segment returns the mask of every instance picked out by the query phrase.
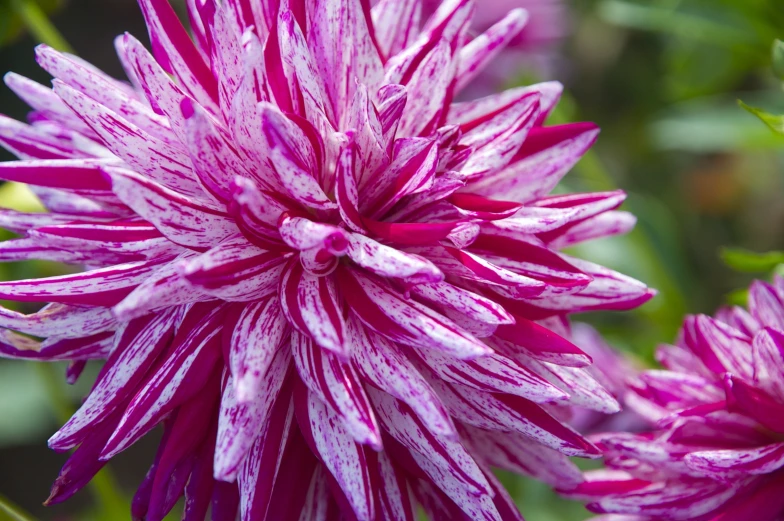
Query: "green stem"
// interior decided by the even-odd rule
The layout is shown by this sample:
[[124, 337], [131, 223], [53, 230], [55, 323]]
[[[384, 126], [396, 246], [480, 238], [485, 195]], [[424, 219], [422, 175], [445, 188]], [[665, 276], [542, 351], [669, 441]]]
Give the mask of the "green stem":
[[10, 4], [13, 10], [23, 21], [25, 25], [35, 38], [40, 42], [60, 51], [74, 53], [71, 47], [61, 34], [51, 22], [36, 0], [11, 0]]
[[16, 505], [3, 495], [0, 495], [0, 520], [5, 521], [36, 521], [32, 516]]
[[[66, 396], [61, 377], [57, 371], [57, 365], [46, 363], [34, 363], [35, 368], [46, 390], [53, 411], [59, 423], [63, 424], [70, 419], [74, 411]], [[104, 468], [91, 480], [88, 486], [102, 514], [99, 519], [110, 519], [109, 513], [121, 511], [127, 506], [121, 495], [117, 491], [116, 481], [108, 468]]]

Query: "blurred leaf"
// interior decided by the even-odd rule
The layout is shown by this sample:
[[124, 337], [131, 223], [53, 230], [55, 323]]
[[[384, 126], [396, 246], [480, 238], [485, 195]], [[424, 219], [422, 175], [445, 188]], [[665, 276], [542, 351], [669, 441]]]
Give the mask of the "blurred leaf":
[[11, 10], [10, 6], [7, 2], [3, 1], [0, 4], [0, 47], [11, 41], [16, 35], [22, 26], [21, 21]]
[[773, 71], [776, 76], [784, 81], [784, 42], [778, 39], [774, 41], [773, 48], [773, 59], [772, 61]]
[[0, 496], [0, 520], [5, 521], [36, 521], [33, 517], [25, 512], [19, 507], [10, 502], [11, 501], [1, 495]]
[[0, 45], [6, 43], [15, 37], [23, 26], [27, 28], [37, 41], [44, 43], [56, 49], [67, 52], [73, 52], [69, 45], [49, 19], [48, 14], [58, 8], [61, 0], [1, 0], [0, 5]]
[[[784, 148], [784, 138], [761, 125], [738, 109], [735, 101], [722, 97], [687, 102], [675, 105], [659, 118], [651, 123], [649, 127], [654, 145], [661, 150], [677, 150], [701, 153], [777, 149]], [[773, 106], [781, 103], [781, 94], [764, 92], [747, 94], [757, 103]]]
[[784, 134], [784, 116], [780, 115], [775, 115], [768, 113], [761, 109], [749, 106], [740, 100], [738, 102], [741, 107], [752, 114], [756, 116], [767, 125], [770, 129], [779, 134]]
[[43, 441], [53, 425], [48, 397], [45, 389], [37, 378], [32, 365], [18, 362], [2, 362], [0, 366], [0, 419], [0, 446], [11, 446], [40, 441]]
[[693, 39], [708, 41], [716, 45], [724, 47], [731, 47], [754, 43], [754, 38], [746, 32], [733, 27], [707, 18], [665, 7], [654, 5], [644, 5], [618, 0], [604, 0], [599, 4], [598, 9], [599, 16], [611, 23], [637, 29], [670, 33]]
[[752, 273], [769, 273], [776, 269], [780, 264], [784, 264], [784, 252], [776, 251], [764, 253], [758, 253], [740, 249], [727, 248], [722, 251], [721, 256], [724, 262], [731, 268], [737, 271]]
[[741, 307], [746, 307], [748, 302], [748, 297], [749, 293], [748, 289], [745, 288], [734, 291], [727, 295], [726, 299], [728, 304]]
[[11, 182], [5, 182], [0, 187], [0, 207], [11, 209], [22, 212], [46, 212], [45, 208], [27, 185], [21, 183]]

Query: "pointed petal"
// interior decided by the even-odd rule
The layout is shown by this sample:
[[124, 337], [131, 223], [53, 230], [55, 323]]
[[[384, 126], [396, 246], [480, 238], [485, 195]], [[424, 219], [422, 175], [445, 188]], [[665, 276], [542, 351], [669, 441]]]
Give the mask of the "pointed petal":
[[349, 258], [360, 266], [379, 276], [401, 278], [406, 279], [411, 282], [439, 283], [443, 279], [443, 275], [437, 267], [425, 259], [384, 245], [362, 235], [356, 234], [348, 234], [348, 242], [349, 246], [347, 252]]
[[337, 414], [312, 393], [310, 393], [305, 404], [307, 416], [304, 421], [308, 422], [303, 425], [303, 419], [298, 419], [302, 428], [307, 429], [306, 438], [310, 437], [316, 453], [342, 489], [359, 521], [372, 521], [375, 508], [372, 486], [363, 447], [355, 442], [344, 427]]
[[550, 193], [564, 176], [593, 144], [598, 136], [599, 130], [593, 123], [577, 123], [561, 126], [536, 128], [531, 131], [511, 164], [504, 169], [485, 177], [470, 187], [472, 192], [488, 196], [499, 196], [511, 201], [526, 202], [534, 200]]
[[424, 349], [436, 349], [460, 358], [469, 359], [489, 353], [488, 347], [448, 319], [422, 305], [410, 300], [406, 300], [396, 292], [356, 272], [341, 268], [337, 273], [341, 289], [354, 312], [367, 327], [393, 341], [398, 341]]
[[216, 368], [216, 364], [220, 356], [218, 337], [222, 315], [222, 308], [213, 304], [197, 305], [192, 307], [181, 323], [172, 345], [174, 346], [171, 354], [153, 374], [148, 376], [145, 383], [132, 399], [112, 436], [101, 452], [101, 458], [107, 460], [125, 449], [154, 427], [165, 414], [197, 393], [203, 383]]
[[512, 323], [515, 319], [503, 307], [491, 300], [449, 283], [444, 282], [419, 284], [411, 288], [412, 293], [431, 302], [448, 307], [475, 320], [490, 324], [505, 324]]
[[292, 254], [265, 251], [247, 242], [244, 237], [232, 237], [222, 242], [202, 255], [187, 261], [180, 266], [180, 272], [189, 283], [201, 292], [223, 300], [245, 302], [264, 298], [277, 291], [278, 284], [286, 262]]
[[132, 168], [154, 181], [188, 196], [203, 196], [203, 192], [193, 173], [191, 161], [179, 144], [170, 144], [154, 137], [118, 114], [100, 105], [76, 90], [55, 79], [55, 92], [98, 134], [105, 145]]
[[384, 58], [388, 59], [402, 51], [414, 42], [418, 36], [422, 13], [422, 0], [381, 0], [372, 8], [372, 18], [379, 49]]
[[237, 477], [240, 489], [241, 501], [241, 521], [255, 521], [259, 519], [264, 519], [273, 494], [273, 488], [277, 480], [283, 461], [285, 448], [295, 426], [294, 411], [290, 390], [281, 392], [274, 406], [268, 422], [263, 431], [254, 442], [245, 460]]
[[70, 304], [96, 306], [112, 306], [117, 304], [148, 277], [154, 270], [160, 266], [159, 261], [145, 261], [118, 265], [75, 274], [39, 279], [0, 282], [0, 298], [21, 302], [57, 302]]
[[69, 450], [82, 441], [100, 420], [111, 413], [136, 390], [138, 384], [172, 340], [178, 313], [174, 310], [136, 320], [126, 325], [117, 335], [117, 342], [114, 352], [109, 358], [100, 378], [82, 406], [64, 426], [53, 436], [49, 439], [49, 446], [56, 450]]
[[342, 121], [356, 90], [356, 81], [367, 86], [371, 92], [375, 92], [382, 82], [383, 71], [377, 49], [372, 39], [362, 7], [359, 0], [316, 0], [308, 40], [321, 76], [325, 81], [327, 93], [331, 101], [336, 121]]
[[[486, 494], [490, 492], [490, 487], [485, 477], [471, 456], [459, 441], [440, 438], [428, 431], [408, 406], [387, 394], [371, 388], [369, 392], [382, 425], [387, 432], [410, 451], [418, 463], [426, 459], [429, 466], [437, 467], [440, 472], [448, 476], [457, 486], [462, 487], [476, 495]], [[430, 476], [434, 479], [439, 479], [440, 477]], [[422, 469], [427, 473], [427, 466]]]
[[416, 354], [432, 371], [445, 381], [465, 385], [480, 391], [509, 394], [523, 397], [536, 403], [546, 403], [566, 400], [568, 395], [519, 363], [498, 354], [491, 354], [472, 361], [463, 361], [452, 358], [433, 351], [422, 351]]
[[688, 466], [697, 471], [711, 476], [724, 477], [734, 477], [747, 474], [758, 475], [764, 475], [772, 473], [784, 466], [784, 443], [773, 443], [765, 446], [747, 449], [710, 450], [693, 452], [686, 455], [685, 460]]
[[436, 378], [428, 377], [429, 381], [439, 393], [453, 417], [462, 422], [484, 429], [498, 431], [510, 430], [526, 436], [532, 440], [569, 456], [596, 457], [601, 456], [601, 451], [575, 431], [547, 413], [543, 408], [523, 398], [509, 395], [484, 393], [459, 384], [448, 384]]
[[369, 445], [376, 450], [381, 450], [381, 434], [373, 411], [360, 379], [352, 364], [342, 362], [334, 355], [317, 347], [305, 336], [295, 332], [292, 337], [292, 349], [296, 366], [300, 376], [309, 389], [333, 410], [340, 418], [347, 431], [357, 443]]
[[293, 327], [299, 331], [312, 337], [319, 346], [334, 352], [345, 358], [346, 354], [344, 323], [334, 282], [331, 277], [318, 277], [304, 271], [298, 260], [294, 260], [284, 271], [280, 284], [280, 301], [284, 313]]
[[276, 354], [284, 345], [289, 338], [289, 328], [275, 297], [265, 301], [253, 303], [244, 308], [231, 337], [231, 348], [230, 352], [231, 370], [234, 378], [237, 401], [242, 404], [256, 399], [262, 391], [263, 380], [266, 376]]
[[0, 327], [14, 330], [27, 335], [42, 337], [77, 338], [105, 332], [114, 329], [118, 325], [110, 310], [103, 308], [92, 308], [55, 304], [50, 304], [38, 312], [26, 315], [0, 306]]
[[450, 438], [455, 438], [455, 426], [435, 392], [414, 366], [398, 347], [381, 336], [365, 330], [356, 318], [350, 318], [349, 325], [350, 340], [352, 344], [353, 360], [361, 376], [385, 392], [409, 405], [429, 431], [435, 435]]
[[[420, 63], [407, 83], [408, 99], [398, 129], [398, 136], [416, 136], [424, 134], [426, 130], [434, 130], [443, 112], [448, 89], [454, 74], [452, 58], [450, 47], [446, 40], [441, 40], [435, 48]], [[392, 80], [388, 74], [388, 81]]]
[[131, 171], [117, 168], [105, 168], [105, 172], [111, 178], [113, 189], [120, 199], [151, 223], [169, 239], [182, 246], [205, 250], [217, 243], [239, 232], [232, 219], [215, 207], [173, 191]]
[[233, 481], [240, 471], [243, 462], [257, 437], [261, 434], [270, 417], [276, 400], [286, 377], [289, 373], [291, 358], [290, 351], [281, 348], [276, 354], [260, 383], [260, 389], [249, 402], [240, 403], [237, 398], [234, 379], [230, 377], [223, 392], [215, 454], [215, 466], [214, 470], [216, 479], [223, 481]]
[[199, 103], [206, 107], [217, 107], [218, 99], [218, 91], [217, 82], [207, 64], [179, 20], [168, 0], [139, 0], [139, 4], [145, 17], [149, 31], [153, 49], [158, 61], [166, 71], [176, 76], [180, 82]]
[[456, 83], [455, 90], [459, 92], [481, 73], [500, 52], [522, 31], [529, 19], [528, 13], [525, 9], [518, 8], [509, 12], [504, 19], [500, 21], [466, 45], [459, 51], [458, 58], [460, 64], [455, 79]]

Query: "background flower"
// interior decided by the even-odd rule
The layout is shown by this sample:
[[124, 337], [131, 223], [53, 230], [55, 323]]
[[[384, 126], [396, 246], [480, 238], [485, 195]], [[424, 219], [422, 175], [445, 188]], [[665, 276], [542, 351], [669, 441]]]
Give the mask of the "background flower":
[[732, 519], [777, 520], [784, 512], [781, 435], [784, 429], [780, 419], [784, 410], [784, 382], [781, 371], [784, 349], [784, 279], [777, 277], [772, 285], [759, 281], [751, 285], [748, 311], [737, 307], [723, 309], [713, 318], [702, 315], [687, 318], [677, 344], [659, 348], [658, 357], [665, 369], [643, 373], [634, 387], [634, 408], [659, 424], [653, 432], [639, 435], [623, 432], [603, 434], [596, 438], [604, 450], [608, 469], [589, 473], [587, 481], [576, 488], [574, 495], [592, 501], [588, 508], [596, 512], [626, 514], [642, 520], [700, 520], [715, 521]]

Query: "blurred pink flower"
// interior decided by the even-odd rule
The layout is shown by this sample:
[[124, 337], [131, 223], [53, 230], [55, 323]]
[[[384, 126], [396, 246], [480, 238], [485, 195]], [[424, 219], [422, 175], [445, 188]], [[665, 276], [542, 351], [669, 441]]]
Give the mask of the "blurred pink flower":
[[784, 279], [777, 278], [772, 285], [758, 281], [751, 285], [748, 311], [740, 308], [723, 309], [713, 318], [701, 315], [687, 318], [677, 345], [661, 347], [657, 356], [665, 369], [647, 372], [640, 376], [635, 388], [634, 408], [659, 424], [654, 432], [639, 435], [623, 432], [602, 435], [597, 438], [605, 453], [608, 469], [588, 473], [586, 482], [576, 488], [570, 495], [591, 501], [589, 508], [595, 512], [624, 515], [601, 517], [607, 521], [728, 521], [732, 520], [779, 521], [784, 515], [784, 351]]
[[589, 374], [618, 400], [622, 408], [621, 412], [614, 414], [604, 414], [588, 407], [570, 406], [569, 424], [583, 434], [620, 431], [631, 432], [643, 431], [650, 427], [650, 422], [625, 404], [625, 399], [629, 392], [629, 382], [639, 374], [640, 370], [630, 359], [607, 344], [600, 334], [591, 326], [581, 323], [572, 325], [571, 340], [592, 358], [593, 364], [586, 369]]
[[45, 259], [87, 266], [88, 271], [52, 278], [0, 283], [0, 299], [50, 303], [39, 313], [24, 315], [0, 308], [1, 350], [7, 357], [71, 361], [67, 378], [76, 380], [89, 359], [107, 361], [80, 411], [49, 440], [54, 450], [75, 450], [53, 486], [50, 504], [72, 497], [108, 461], [161, 423], [165, 429], [159, 451], [133, 502], [133, 519], [160, 521], [184, 493], [186, 521], [202, 521], [210, 507], [214, 521], [304, 519], [414, 520], [417, 502], [436, 520], [521, 520], [510, 498], [488, 470], [490, 465], [530, 473], [550, 483], [569, 487], [582, 478], [567, 456], [597, 456], [597, 448], [551, 414], [554, 404], [584, 403], [605, 413], [617, 411], [617, 402], [584, 370], [591, 358], [546, 325], [578, 311], [632, 309], [653, 295], [643, 284], [596, 265], [560, 254], [559, 248], [628, 230], [635, 220], [617, 209], [626, 196], [621, 192], [547, 195], [598, 136], [594, 124], [542, 126], [562, 92], [559, 84], [543, 83], [460, 104], [452, 101], [522, 29], [527, 15], [516, 9], [475, 39], [466, 36], [475, 5], [471, 0], [447, 0], [420, 29], [415, 0], [386, 0], [371, 9], [361, 0], [189, 1], [193, 42], [166, 0], [139, 0], [150, 30], [155, 58], [130, 34], [115, 42], [132, 86], [112, 79], [76, 57], [39, 46], [38, 62], [55, 77], [53, 90], [9, 73], [6, 83], [34, 108], [29, 125], [0, 117], [0, 141], [22, 161], [0, 164], [0, 179], [29, 183], [51, 214], [0, 213], [0, 224], [25, 236], [0, 244], [0, 260]]

